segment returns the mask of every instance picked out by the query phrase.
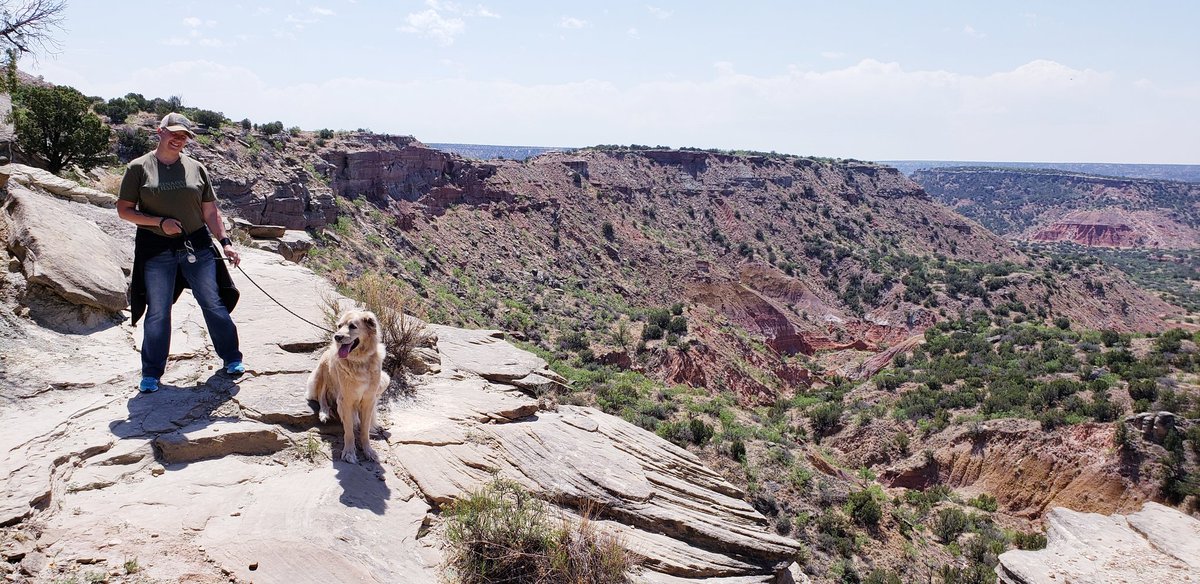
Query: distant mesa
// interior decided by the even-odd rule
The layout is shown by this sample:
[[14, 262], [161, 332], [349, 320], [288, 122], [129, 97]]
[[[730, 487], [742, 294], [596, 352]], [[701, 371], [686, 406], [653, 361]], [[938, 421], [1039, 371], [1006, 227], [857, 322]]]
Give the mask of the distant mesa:
[[879, 162], [896, 168], [907, 175], [913, 175], [916, 171], [925, 170], [955, 168], [972, 168], [1029, 169], [1054, 170], [1102, 176], [1192, 182], [1200, 182], [1200, 165], [1180, 164], [1128, 164], [1106, 163], [1059, 163], [1025, 162], [938, 161], [932, 160], [892, 160]]
[[426, 143], [430, 147], [459, 155], [469, 159], [484, 160], [497, 159], [524, 160], [548, 152], [570, 152], [575, 148], [558, 147], [516, 146], [465, 144], [441, 143]]
[[[1200, 209], [1193, 203], [1200, 198], [1200, 182], [1105, 176], [1055, 169], [976, 167], [950, 167], [914, 171], [911, 177], [933, 198], [981, 224], [994, 233], [1010, 240], [1072, 243], [1092, 247], [1153, 249], [1200, 249]], [[1178, 165], [1176, 176], [1187, 176], [1186, 165]], [[1162, 168], [1171, 165], [1122, 165]]]

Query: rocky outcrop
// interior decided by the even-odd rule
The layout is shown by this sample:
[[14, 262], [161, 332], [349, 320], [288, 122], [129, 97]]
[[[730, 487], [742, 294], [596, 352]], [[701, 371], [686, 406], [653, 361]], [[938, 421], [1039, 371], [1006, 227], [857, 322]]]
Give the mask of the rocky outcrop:
[[74, 181], [59, 177], [45, 170], [16, 163], [0, 166], [0, 176], [6, 176], [13, 182], [29, 187], [40, 188], [57, 197], [75, 202], [110, 208], [115, 207], [117, 196], [81, 185]]
[[[519, 482], [568, 521], [584, 512], [644, 562], [635, 581], [680, 582], [718, 578], [747, 583], [785, 581], [801, 544], [775, 534], [767, 520], [745, 501], [743, 493], [688, 452], [618, 418], [585, 407], [555, 407], [530, 395], [539, 387], [566, 382], [536, 357], [509, 345], [496, 331], [472, 331], [431, 325], [435, 368], [410, 380], [410, 392], [384, 405], [373, 441], [381, 454], [380, 463], [347, 464], [340, 460], [340, 425], [320, 426], [304, 397], [305, 379], [328, 335], [287, 312], [321, 323], [323, 298], [333, 293], [323, 279], [273, 254], [245, 249], [242, 269], [271, 292], [287, 311], [253, 286], [245, 286], [235, 315], [250, 372], [239, 378], [225, 376], [207, 341], [200, 312], [187, 294], [176, 305], [173, 356], [157, 394], [137, 394], [139, 329], [112, 325], [69, 336], [20, 320], [18, 337], [0, 336], [0, 350], [18, 367], [0, 380], [0, 419], [23, 421], [0, 426], [0, 524], [27, 547], [13, 552], [29, 562], [0, 562], [9, 579], [56, 580], [81, 567], [111, 571], [135, 558], [144, 577], [158, 581], [220, 582], [441, 581], [444, 546], [440, 528], [443, 507], [498, 476]], [[20, 375], [35, 392], [11, 384], [12, 375]]]
[[1133, 514], [1107, 516], [1091, 513], [1081, 513], [1065, 508], [1055, 508], [1047, 516], [1047, 548], [1037, 551], [1012, 550], [1000, 555], [996, 573], [1003, 584], [1054, 584], [1068, 582], [1200, 582], [1200, 521], [1171, 508], [1150, 502]]
[[95, 222], [74, 213], [66, 202], [34, 193], [17, 182], [10, 182], [7, 189], [8, 195], [2, 209], [9, 223], [7, 249], [19, 262], [26, 281], [43, 287], [71, 303], [88, 305], [109, 313], [119, 312], [126, 307], [126, 271], [131, 267], [131, 245], [123, 245], [102, 230]]
[[413, 202], [419, 200], [431, 211], [439, 213], [456, 204], [477, 204], [512, 200], [512, 193], [486, 189], [484, 181], [495, 173], [495, 166], [487, 163], [469, 162], [456, 155], [425, 146], [411, 137], [365, 135], [342, 143], [320, 154], [330, 166], [331, 187], [341, 196], [352, 199], [361, 196], [384, 208], [396, 201]]
[[1115, 212], [1082, 211], [1070, 213], [1047, 226], [1038, 229], [1029, 236], [1029, 240], [1043, 242], [1069, 242], [1087, 246], [1127, 248], [1145, 246], [1150, 238], [1147, 232], [1133, 228], [1126, 218]]

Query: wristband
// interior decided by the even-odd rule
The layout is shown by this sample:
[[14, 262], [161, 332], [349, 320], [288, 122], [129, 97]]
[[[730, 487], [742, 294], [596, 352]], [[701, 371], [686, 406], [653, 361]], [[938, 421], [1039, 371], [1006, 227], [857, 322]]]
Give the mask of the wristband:
[[164, 217], [160, 218], [159, 226], [160, 230], [164, 230], [163, 225], [168, 218], [169, 217]]
[[219, 240], [219, 243], [223, 246], [231, 246], [232, 242], [230, 238], [228, 237], [224, 237]]

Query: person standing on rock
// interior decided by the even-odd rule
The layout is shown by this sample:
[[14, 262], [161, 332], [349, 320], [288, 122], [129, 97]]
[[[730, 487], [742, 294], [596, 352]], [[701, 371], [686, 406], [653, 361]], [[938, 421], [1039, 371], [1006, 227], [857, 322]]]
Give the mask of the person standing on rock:
[[130, 299], [133, 325], [145, 311], [144, 333], [141, 354], [142, 377], [138, 390], [146, 394], [157, 391], [166, 366], [171, 341], [171, 308], [184, 287], [189, 287], [201, 310], [215, 349], [227, 374], [239, 375], [245, 372], [237, 329], [230, 315], [238, 298], [238, 293], [212, 241], [214, 236], [219, 240], [225, 256], [237, 267], [241, 258], [227, 236], [207, 168], [181, 151], [194, 136], [193, 123], [181, 113], [170, 113], [160, 120], [157, 132], [159, 141], [155, 150], [130, 162], [123, 177], [116, 206], [120, 218], [137, 225]]

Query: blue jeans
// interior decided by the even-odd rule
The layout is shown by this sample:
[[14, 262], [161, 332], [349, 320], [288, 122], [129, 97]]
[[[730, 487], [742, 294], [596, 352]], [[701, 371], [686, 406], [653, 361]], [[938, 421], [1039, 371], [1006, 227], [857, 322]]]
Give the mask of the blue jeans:
[[215, 349], [225, 364], [242, 360], [237, 330], [228, 311], [220, 300], [216, 277], [216, 254], [210, 246], [195, 251], [196, 263], [188, 263], [186, 250], [173, 251], [167, 250], [146, 260], [144, 268], [144, 277], [147, 299], [147, 312], [143, 322], [144, 334], [141, 355], [143, 377], [160, 378], [164, 373], [171, 342], [171, 315], [177, 272], [181, 270], [202, 313]]

